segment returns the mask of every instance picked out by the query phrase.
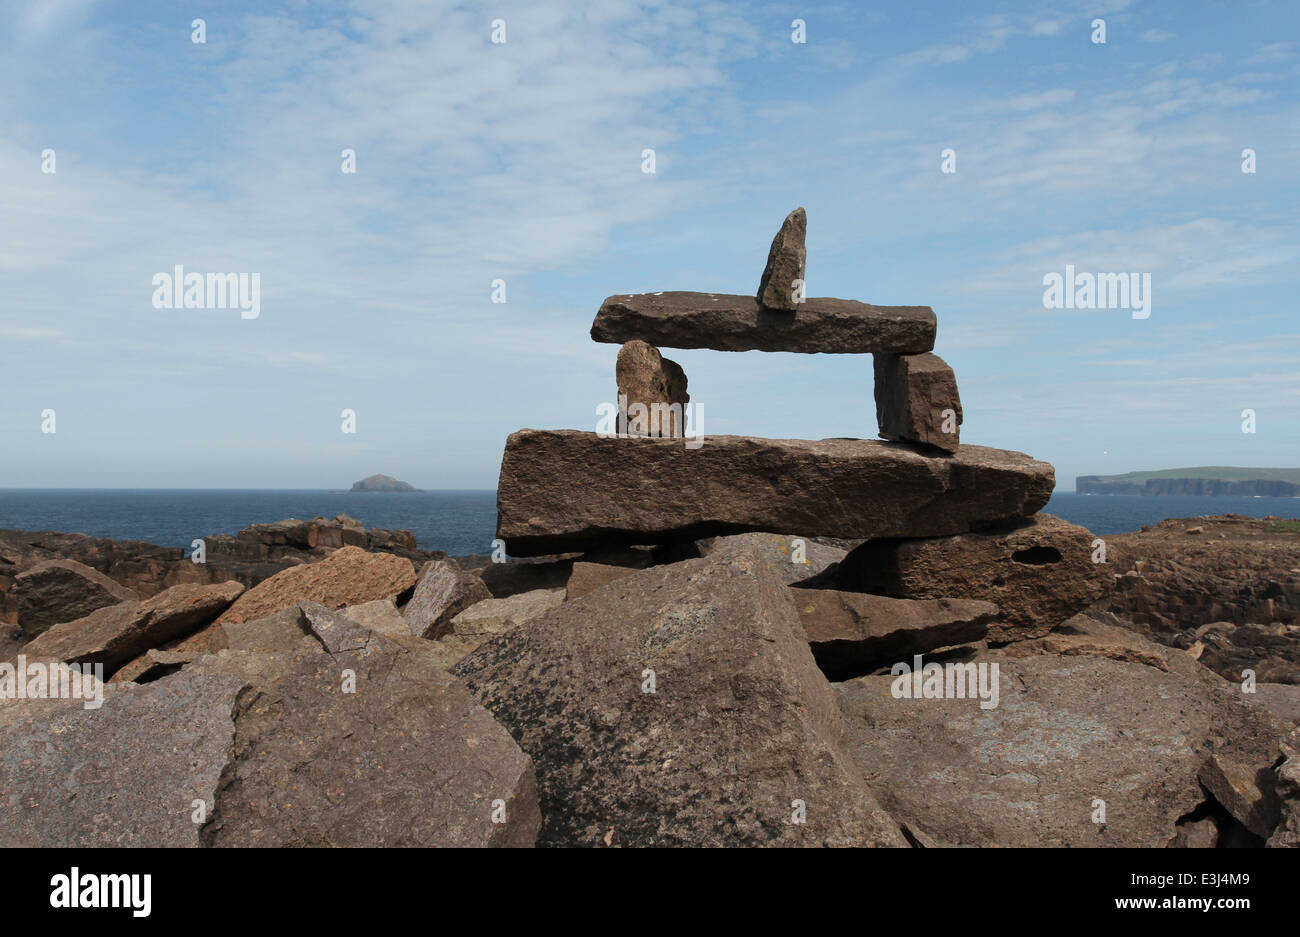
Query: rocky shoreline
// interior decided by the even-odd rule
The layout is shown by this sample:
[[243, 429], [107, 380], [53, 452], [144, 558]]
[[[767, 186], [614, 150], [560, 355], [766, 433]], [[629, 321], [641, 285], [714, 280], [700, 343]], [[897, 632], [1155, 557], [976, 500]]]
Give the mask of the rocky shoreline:
[[[1300, 535], [1291, 524], [1231, 517], [1173, 521], [1110, 539], [1041, 512], [1054, 486], [1053, 468], [1026, 455], [962, 443], [956, 376], [932, 351], [937, 323], [929, 307], [878, 307], [841, 299], [803, 300], [805, 215], [798, 209], [777, 232], [756, 297], [672, 293], [611, 296], [596, 315], [593, 338], [623, 343], [615, 370], [621, 406], [617, 433], [521, 430], [507, 439], [498, 489], [498, 536], [492, 556], [456, 557], [418, 549], [409, 531], [367, 530], [351, 518], [277, 521], [202, 541], [201, 554], [69, 534], [0, 531], [0, 606], [11, 631], [0, 662], [0, 804], [0, 842], [37, 846], [1107, 846], [1300, 846], [1300, 672], [1294, 667], [1300, 590]], [[654, 345], [873, 354], [879, 439], [783, 440], [686, 436], [686, 375]], [[642, 424], [634, 408], [660, 408], [669, 418]]]

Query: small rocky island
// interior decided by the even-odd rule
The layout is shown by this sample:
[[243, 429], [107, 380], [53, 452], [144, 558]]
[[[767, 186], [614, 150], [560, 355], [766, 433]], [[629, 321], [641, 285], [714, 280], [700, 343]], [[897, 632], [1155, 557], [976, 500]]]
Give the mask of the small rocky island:
[[422, 491], [407, 483], [383, 474], [376, 474], [355, 482], [350, 489], [351, 492], [417, 492]]

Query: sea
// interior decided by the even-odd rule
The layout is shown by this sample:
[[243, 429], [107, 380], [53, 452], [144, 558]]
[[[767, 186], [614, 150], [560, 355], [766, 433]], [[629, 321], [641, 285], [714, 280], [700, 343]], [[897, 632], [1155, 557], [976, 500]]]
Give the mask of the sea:
[[[142, 540], [165, 546], [189, 547], [194, 539], [218, 533], [234, 533], [248, 525], [296, 517], [302, 520], [345, 513], [369, 527], [411, 530], [422, 549], [443, 550], [451, 555], [490, 554], [497, 519], [494, 490], [451, 490], [410, 493], [361, 493], [314, 490], [270, 490], [0, 489], [0, 529], [77, 532], [96, 537]], [[1231, 513], [1257, 517], [1274, 516], [1300, 519], [1300, 498], [1114, 495], [1086, 495], [1055, 493], [1044, 510], [1102, 535], [1133, 531], [1164, 519]]]

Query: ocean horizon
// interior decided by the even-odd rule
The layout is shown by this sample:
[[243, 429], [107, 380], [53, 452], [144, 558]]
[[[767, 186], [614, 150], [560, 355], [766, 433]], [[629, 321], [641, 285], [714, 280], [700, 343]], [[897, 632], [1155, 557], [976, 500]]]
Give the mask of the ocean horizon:
[[[411, 530], [421, 549], [446, 551], [449, 555], [490, 554], [496, 526], [496, 491], [489, 489], [443, 489], [401, 493], [357, 492], [327, 489], [120, 489], [86, 488], [30, 489], [0, 488], [0, 529], [55, 531], [189, 548], [194, 539], [217, 534], [233, 534], [243, 527], [295, 517], [302, 520], [345, 513], [370, 528]], [[1300, 498], [1285, 497], [1089, 495], [1057, 491], [1043, 510], [1104, 536], [1137, 530], [1165, 519], [1229, 513], [1255, 517], [1300, 517]]]

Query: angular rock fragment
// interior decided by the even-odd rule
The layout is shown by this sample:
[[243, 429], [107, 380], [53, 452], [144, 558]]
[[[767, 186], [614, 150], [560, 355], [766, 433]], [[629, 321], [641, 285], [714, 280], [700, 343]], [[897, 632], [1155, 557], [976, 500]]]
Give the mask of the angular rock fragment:
[[624, 344], [618, 353], [616, 370], [619, 411], [617, 431], [622, 434], [631, 433], [644, 436], [681, 437], [685, 435], [685, 407], [689, 402], [686, 376], [680, 365], [662, 357], [656, 348], [642, 341], [634, 340]]
[[54, 625], [83, 618], [99, 608], [137, 599], [137, 593], [90, 567], [73, 560], [57, 559], [39, 563], [15, 576], [12, 590], [18, 607], [18, 623], [28, 641]]
[[843, 560], [847, 554], [846, 550], [819, 542], [813, 538], [769, 533], [747, 533], [706, 539], [697, 542], [701, 556], [708, 555], [719, 550], [729, 550], [739, 547], [754, 547], [760, 552], [787, 585], [805, 581], [824, 572], [830, 567]]
[[740, 551], [645, 570], [559, 607], [534, 621], [491, 640], [460, 662], [453, 671], [511, 732], [536, 765], [543, 817], [539, 845], [906, 845], [900, 830], [881, 810], [840, 747], [842, 725], [833, 694], [812, 659], [787, 589], [756, 552]]
[[620, 344], [638, 339], [660, 348], [705, 348], [723, 351], [746, 351], [750, 350], [840, 354], [859, 353], [919, 354], [933, 349], [936, 329], [935, 315], [929, 306], [877, 306], [835, 298], [807, 298], [792, 311], [764, 309], [754, 296], [670, 291], [665, 292], [615, 295], [604, 300], [590, 331], [594, 341]]
[[310, 600], [334, 609], [382, 598], [397, 598], [414, 586], [417, 578], [410, 560], [387, 553], [369, 553], [355, 546], [344, 546], [318, 562], [283, 570], [246, 592], [218, 621], [222, 624], [234, 621], [252, 621], [305, 600]]
[[[995, 603], [1001, 611], [1001, 620], [990, 628], [988, 641], [997, 643], [1042, 636], [1099, 598], [1109, 578], [1109, 566], [1092, 562], [1094, 535], [1086, 529], [1047, 514], [1038, 514], [974, 533], [923, 539], [883, 539], [865, 543], [850, 554], [841, 565], [840, 582], [844, 588], [905, 598], [961, 597], [982, 599]], [[964, 447], [955, 458], [962, 459], [969, 447]]]
[[1291, 754], [1276, 770], [1274, 786], [1279, 803], [1280, 820], [1266, 843], [1271, 848], [1300, 848], [1300, 757]]
[[1158, 644], [1121, 626], [1097, 620], [1091, 610], [1070, 617], [1045, 636], [1013, 642], [1000, 648], [1000, 654], [1014, 658], [1043, 655], [1100, 657], [1139, 664], [1179, 675], [1216, 687], [1228, 686], [1222, 679], [1202, 666], [1186, 651]]
[[391, 599], [385, 598], [343, 608], [342, 613], [359, 624], [369, 629], [377, 631], [390, 637], [410, 636], [410, 630], [406, 620]]
[[129, 682], [144, 683], [153, 681], [179, 670], [200, 656], [194, 653], [151, 649], [128, 663], [118, 670], [109, 681], [110, 683]]
[[565, 589], [543, 589], [518, 594], [502, 599], [491, 598], [480, 601], [456, 615], [451, 622], [451, 633], [464, 637], [476, 636], [484, 638], [506, 632], [560, 605], [564, 601]]
[[874, 356], [875, 398], [879, 433], [882, 438], [926, 444], [951, 453], [959, 448], [962, 411], [956, 380], [952, 370], [943, 359], [931, 353], [915, 355], [896, 355], [878, 354]]
[[292, 653], [306, 649], [315, 651], [320, 644], [310, 633], [299, 603], [295, 604], [265, 616], [247, 621], [231, 621], [218, 625], [223, 636], [207, 652], [224, 649], [272, 654], [281, 653]]
[[233, 673], [253, 685], [239, 700], [231, 759], [221, 779], [214, 810], [202, 833], [204, 845], [247, 847], [531, 846], [540, 825], [533, 765], [506, 732], [424, 649], [431, 641], [404, 647], [373, 631], [346, 633], [350, 621], [339, 613], [305, 603], [304, 613], [338, 650], [277, 655], [224, 651], [190, 665], [201, 673]]
[[110, 686], [102, 708], [90, 710], [58, 700], [40, 704], [25, 703], [5, 709], [26, 710], [20, 720], [0, 723], [0, 842], [10, 846], [45, 847], [175, 847], [200, 845], [200, 824], [195, 822], [196, 801], [203, 801], [203, 816], [210, 816], [219, 779], [229, 757], [236, 728], [232, 716], [245, 681], [236, 677], [182, 673], [145, 685], [121, 684]]
[[791, 212], [786, 218], [772, 242], [764, 271], [761, 278], [757, 298], [762, 306], [769, 309], [790, 310], [797, 308], [797, 297], [802, 297], [806, 263], [806, 250], [805, 243], [807, 222], [805, 210], [801, 207]]
[[[1239, 705], [1230, 692], [1142, 665], [1088, 656], [1009, 658], [995, 652], [979, 652], [958, 665], [968, 667], [999, 665], [997, 706], [982, 709], [982, 698], [908, 698], [894, 693], [908, 690], [912, 676], [866, 676], [838, 685], [853, 759], [872, 779], [872, 789], [891, 815], [948, 846], [1166, 846], [1175, 835], [1177, 821], [1206, 800], [1198, 775], [1213, 754], [1233, 759], [1252, 772], [1272, 765], [1277, 748], [1268, 744], [1269, 723], [1257, 710]], [[1101, 800], [1105, 805], [1105, 823], [1094, 822]]]
[[146, 651], [192, 633], [212, 621], [238, 599], [245, 588], [235, 581], [217, 585], [181, 585], [172, 587], [144, 601], [133, 600], [98, 609], [84, 618], [54, 626], [26, 645], [21, 651], [29, 658], [103, 664], [106, 677], [113, 675], [120, 667]]
[[817, 663], [830, 680], [841, 680], [865, 674], [876, 668], [911, 659], [913, 655], [982, 639], [998, 616], [998, 607], [986, 601], [953, 599], [913, 600], [821, 589], [791, 589], [800, 618]]
[[418, 637], [435, 638], [447, 631], [454, 616], [471, 605], [492, 596], [480, 575], [460, 570], [453, 562], [443, 561], [430, 561], [422, 570], [415, 591], [403, 611], [410, 633]]
[[[521, 430], [507, 440], [498, 489], [498, 537], [505, 539], [512, 555], [524, 556], [620, 544], [660, 543], [753, 531], [850, 538], [940, 536], [965, 532], [1036, 511], [1047, 502], [1055, 482], [1052, 467], [1020, 453], [965, 445], [952, 459], [930, 459], [913, 448], [871, 439], [775, 440], [728, 436], [708, 437], [701, 448], [690, 450], [677, 440], [641, 438], [605, 438], [586, 432]], [[581, 471], [582, 485], [556, 483]], [[984, 598], [945, 588], [941, 595]]]
[[1278, 798], [1275, 789], [1275, 780], [1271, 764], [1243, 763], [1229, 753], [1213, 753], [1201, 769], [1198, 777], [1208, 793], [1254, 835], [1267, 839], [1272, 833], [1280, 818]]
[[597, 563], [575, 562], [565, 590], [565, 600], [569, 601], [585, 595], [606, 584], [635, 573], [636, 569]]

